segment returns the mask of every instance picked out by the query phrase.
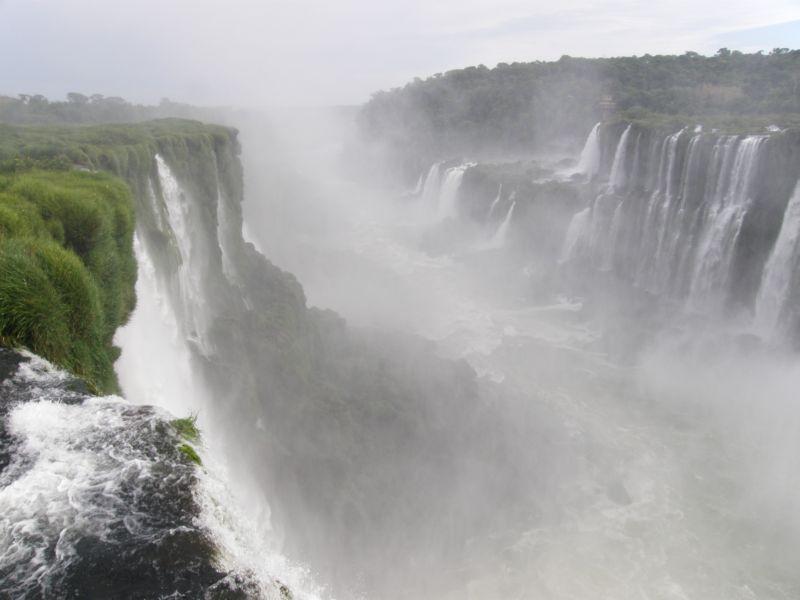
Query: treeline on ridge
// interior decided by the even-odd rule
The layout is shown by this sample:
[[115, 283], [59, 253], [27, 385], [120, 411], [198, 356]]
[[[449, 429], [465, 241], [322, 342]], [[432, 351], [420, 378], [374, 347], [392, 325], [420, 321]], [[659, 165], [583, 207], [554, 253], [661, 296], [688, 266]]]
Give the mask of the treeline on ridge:
[[366, 138], [387, 145], [414, 172], [425, 162], [465, 152], [502, 152], [539, 149], [545, 141], [560, 139], [575, 146], [605, 113], [628, 113], [640, 118], [649, 114], [694, 116], [733, 115], [743, 118], [759, 115], [800, 114], [800, 50], [776, 49], [771, 52], [747, 54], [723, 48], [710, 57], [693, 52], [675, 55], [587, 59], [565, 56], [554, 62], [500, 63], [493, 70], [482, 65], [438, 74], [424, 80], [418, 78], [401, 88], [376, 93], [360, 112], [359, 125]]

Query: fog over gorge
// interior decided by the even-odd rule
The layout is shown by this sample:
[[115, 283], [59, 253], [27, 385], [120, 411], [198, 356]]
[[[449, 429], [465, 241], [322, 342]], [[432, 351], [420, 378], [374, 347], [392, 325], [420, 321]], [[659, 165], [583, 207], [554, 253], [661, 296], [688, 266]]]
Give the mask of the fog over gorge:
[[217, 2], [103, 3], [93, 0], [0, 0], [0, 345], [0, 598], [96, 598], [544, 600], [782, 600], [800, 597], [800, 52], [800, 6], [788, 1], [712, 3], [544, 2]]

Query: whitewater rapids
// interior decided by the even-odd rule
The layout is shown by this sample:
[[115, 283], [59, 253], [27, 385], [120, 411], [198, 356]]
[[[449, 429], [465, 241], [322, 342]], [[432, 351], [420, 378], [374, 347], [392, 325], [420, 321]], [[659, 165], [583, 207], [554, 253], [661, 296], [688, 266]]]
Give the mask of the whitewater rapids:
[[[281, 266], [295, 273], [304, 284], [310, 304], [334, 309], [354, 323], [414, 332], [436, 342], [442, 355], [466, 359], [479, 375], [521, 395], [537, 406], [563, 435], [558, 483], [547, 498], [536, 498], [532, 505], [548, 509], [521, 519], [514, 531], [501, 531], [466, 565], [458, 565], [448, 598], [726, 600], [782, 599], [800, 597], [800, 579], [794, 559], [800, 546], [796, 468], [791, 468], [798, 433], [793, 391], [800, 380], [799, 365], [788, 356], [755, 359], [715, 344], [712, 358], [691, 330], [677, 330], [654, 341], [632, 360], [621, 360], [605, 351], [602, 327], [584, 314], [584, 298], [561, 298], [556, 302], [536, 303], [525, 290], [526, 272], [508, 263], [491, 239], [476, 240], [473, 250], [428, 254], [419, 245], [441, 221], [442, 196], [451, 216], [453, 191], [438, 164], [431, 167], [414, 201], [387, 202], [337, 181], [314, 181], [326, 203], [313, 206], [327, 226], [310, 234], [298, 214], [294, 231], [272, 230], [253, 214], [244, 216], [253, 239]], [[760, 444], [783, 411], [788, 415], [771, 443]], [[619, 159], [611, 185], [623, 187], [627, 176]], [[599, 159], [589, 150], [582, 161], [594, 174]], [[572, 229], [570, 246], [579, 245], [580, 224]], [[758, 418], [752, 418], [755, 405], [763, 408]], [[292, 214], [292, 207], [282, 205], [283, 214]]]

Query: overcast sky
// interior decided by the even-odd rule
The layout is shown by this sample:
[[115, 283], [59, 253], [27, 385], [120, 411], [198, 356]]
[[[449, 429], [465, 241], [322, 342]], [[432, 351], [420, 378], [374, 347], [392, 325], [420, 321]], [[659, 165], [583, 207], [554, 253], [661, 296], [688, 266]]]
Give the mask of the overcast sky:
[[117, 95], [139, 102], [156, 102], [163, 97], [200, 104], [220, 104], [244, 106], [349, 104], [364, 102], [374, 90], [399, 86], [411, 78], [474, 64], [554, 59], [564, 54], [575, 56], [611, 56], [651, 53], [681, 53], [689, 49], [710, 54], [722, 46], [747, 50], [800, 45], [800, 0], [556, 0], [425, 0], [0, 0], [0, 94], [39, 93], [59, 99], [69, 91]]

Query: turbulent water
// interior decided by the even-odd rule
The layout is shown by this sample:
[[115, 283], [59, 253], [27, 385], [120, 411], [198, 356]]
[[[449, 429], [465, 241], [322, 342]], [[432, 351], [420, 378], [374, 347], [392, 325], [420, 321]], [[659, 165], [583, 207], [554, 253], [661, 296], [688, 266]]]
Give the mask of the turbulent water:
[[226, 215], [226, 201], [221, 185], [216, 194], [217, 230], [210, 241], [203, 229], [203, 216], [197, 199], [179, 180], [164, 159], [156, 155], [157, 188], [162, 191], [162, 209], [151, 185], [149, 199], [155, 212], [165, 216], [158, 223], [159, 229], [174, 239], [179, 261], [173, 287], [165, 272], [164, 258], [153, 251], [144, 240], [143, 232], [136, 232], [134, 245], [139, 271], [136, 287], [137, 307], [129, 323], [119, 330], [115, 339], [123, 351], [116, 368], [128, 401], [162, 407], [179, 416], [194, 415], [202, 432], [204, 467], [199, 475], [199, 521], [220, 551], [221, 564], [229, 571], [249, 576], [254, 587], [247, 595], [282, 598], [281, 589], [291, 589], [293, 599], [316, 598], [317, 593], [305, 570], [289, 562], [280, 552], [280, 538], [272, 529], [268, 503], [254, 486], [227, 444], [223, 431], [211, 416], [222, 401], [212, 393], [203, 372], [203, 359], [214, 352], [211, 284], [208, 271], [212, 253], [217, 253], [223, 275], [233, 284], [238, 276], [227, 242], [226, 228], [234, 227], [235, 219]]
[[[462, 167], [445, 168], [448, 163], [433, 164], [417, 195], [397, 202], [366, 195], [326, 180], [324, 168], [315, 170], [316, 185], [329, 191], [325, 205], [315, 206], [327, 215], [328, 230], [312, 239], [283, 234], [251, 215], [250, 229], [268, 254], [300, 276], [312, 303], [336, 309], [353, 322], [407, 329], [435, 341], [441, 355], [466, 359], [483, 380], [495, 383], [535, 413], [547, 443], [530, 439], [536, 465], [520, 475], [549, 482], [522, 502], [523, 508], [488, 537], [473, 537], [465, 562], [453, 563], [439, 556], [439, 580], [448, 582], [435, 592], [419, 595], [432, 598], [725, 599], [790, 598], [800, 595], [800, 579], [794, 563], [800, 540], [795, 512], [800, 505], [797, 470], [792, 466], [800, 438], [800, 409], [795, 404], [799, 366], [790, 352], [755, 350], [747, 340], [754, 321], [734, 314], [731, 326], [716, 322], [736, 293], [732, 281], [744, 268], [737, 256], [765, 160], [766, 136], [714, 136], [677, 130], [658, 137], [627, 126], [611, 143], [599, 124], [590, 134], [577, 171], [591, 177], [589, 204], [565, 227], [560, 251], [552, 259], [553, 269], [570, 271], [580, 262], [587, 281], [591, 272], [612, 274], [631, 288], [629, 300], [620, 300], [618, 289], [605, 307], [601, 287], [593, 299], [570, 290], [569, 278], [541, 293], [542, 277], [531, 278], [526, 259], [514, 253], [524, 237], [524, 198], [476, 229], [462, 212], [464, 234], [473, 238], [449, 251], [438, 245], [435, 253], [423, 250], [431, 240], [452, 233], [453, 224], [441, 223], [441, 205], [453, 206], [453, 184]], [[790, 203], [751, 303], [757, 297], [765, 320], [776, 319], [796, 267], [797, 193]], [[482, 215], [495, 213], [504, 188], [488, 190]], [[495, 405], [497, 411], [516, 414], [512, 399]], [[694, 311], [704, 311], [711, 321], [691, 322]], [[490, 520], [496, 516], [490, 506], [478, 509]], [[451, 218], [459, 218], [457, 209], [447, 208]]]
[[79, 382], [36, 356], [2, 350], [2, 361], [0, 452], [0, 572], [4, 598], [141, 597], [200, 597], [233, 598], [245, 590], [254, 588], [215, 559], [216, 551], [208, 528], [202, 522], [203, 505], [212, 502], [207, 486], [199, 482], [193, 465], [178, 448], [183, 442], [169, 424], [171, 415], [156, 408], [132, 405], [117, 397], [90, 397]]
[[[346, 178], [314, 135], [295, 146], [261, 146], [245, 132], [245, 221], [217, 156], [206, 162], [205, 188], [159, 154], [141, 206], [134, 246], [139, 269], [136, 312], [114, 340], [123, 350], [116, 367], [126, 398], [94, 398], [66, 374], [34, 356], [0, 354], [2, 428], [0, 435], [0, 575], [10, 596], [161, 597], [171, 590], [186, 597], [345, 598], [746, 600], [800, 598], [796, 558], [800, 545], [800, 408], [796, 403], [800, 366], [790, 345], [797, 325], [800, 182], [780, 160], [779, 135], [725, 135], [697, 130], [651, 131], [632, 125], [596, 125], [576, 165], [535, 167], [515, 162], [483, 176], [475, 162], [443, 161], [424, 169], [413, 192], [401, 194]], [[312, 328], [312, 316], [343, 335], [327, 338], [317, 329], [311, 341], [346, 366], [313, 354], [302, 377], [323, 374], [323, 403], [305, 388], [290, 398], [280, 397], [278, 377], [290, 372], [248, 328], [287, 344], [290, 313], [270, 313], [272, 306], [306, 302], [293, 279], [262, 263], [255, 246], [302, 281], [310, 304], [335, 310], [349, 321], [350, 330], [326, 313], [310, 311], [297, 329]], [[187, 459], [171, 419], [198, 416], [200, 467]], [[373, 372], [365, 355], [385, 352], [375, 329], [414, 334], [426, 342], [407, 346], [393, 339]], [[455, 371], [469, 383], [425, 374], [422, 361], [435, 373]], [[354, 410], [339, 401], [352, 384]], [[136, 590], [121, 590], [120, 581], [135, 581]], [[412, 398], [396, 392], [411, 381]]]

